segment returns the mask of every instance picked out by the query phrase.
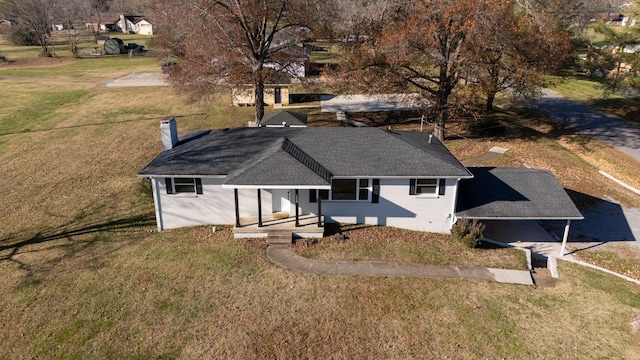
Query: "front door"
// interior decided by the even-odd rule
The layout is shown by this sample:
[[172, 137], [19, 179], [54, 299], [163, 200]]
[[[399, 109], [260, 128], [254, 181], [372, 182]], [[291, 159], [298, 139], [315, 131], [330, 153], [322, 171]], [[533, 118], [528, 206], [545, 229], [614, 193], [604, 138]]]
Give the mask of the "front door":
[[279, 87], [275, 87], [274, 92], [274, 100], [275, 104], [280, 104], [282, 103], [281, 88]]
[[272, 205], [273, 213], [279, 213], [281, 212], [286, 213], [290, 213], [290, 201], [289, 197], [290, 191], [286, 189], [272, 189]]

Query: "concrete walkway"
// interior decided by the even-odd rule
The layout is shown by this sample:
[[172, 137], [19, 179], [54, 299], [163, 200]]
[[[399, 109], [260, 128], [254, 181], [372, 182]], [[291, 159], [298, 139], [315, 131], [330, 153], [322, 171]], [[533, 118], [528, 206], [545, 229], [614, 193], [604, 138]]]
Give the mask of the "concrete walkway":
[[514, 284], [533, 285], [533, 281], [530, 272], [526, 271], [486, 268], [478, 268], [404, 263], [377, 261], [323, 261], [301, 257], [293, 252], [288, 245], [270, 245], [267, 249], [267, 255], [270, 260], [281, 267], [294, 271], [324, 275], [350, 275], [396, 277], [450, 278], [483, 280]]

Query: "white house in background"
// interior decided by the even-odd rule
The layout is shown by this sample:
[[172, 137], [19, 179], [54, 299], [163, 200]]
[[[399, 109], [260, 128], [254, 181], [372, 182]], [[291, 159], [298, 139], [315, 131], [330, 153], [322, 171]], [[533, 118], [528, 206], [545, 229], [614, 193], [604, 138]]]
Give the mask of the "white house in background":
[[117, 26], [122, 33], [132, 33], [140, 35], [153, 35], [153, 26], [148, 18], [143, 16], [125, 15], [121, 14], [119, 22]]
[[[581, 214], [550, 172], [530, 169], [466, 169], [443, 144], [430, 134], [420, 132], [390, 131], [371, 127], [353, 128], [251, 127], [202, 131], [185, 135], [179, 140], [175, 118], [161, 123], [163, 151], [137, 175], [151, 180], [153, 190], [158, 230], [209, 224], [235, 224], [235, 237], [266, 235], [264, 220], [283, 218], [294, 219], [296, 225], [290, 232], [304, 236], [322, 236], [324, 221], [331, 222], [383, 225], [413, 230], [448, 233], [458, 218], [503, 220], [544, 219], [582, 219]], [[308, 231], [299, 221], [301, 217], [311, 218], [314, 231]], [[467, 200], [458, 199], [459, 186], [466, 193]], [[256, 231], [243, 234], [243, 229], [257, 224]], [[476, 170], [480, 176], [477, 185], [472, 179]]]

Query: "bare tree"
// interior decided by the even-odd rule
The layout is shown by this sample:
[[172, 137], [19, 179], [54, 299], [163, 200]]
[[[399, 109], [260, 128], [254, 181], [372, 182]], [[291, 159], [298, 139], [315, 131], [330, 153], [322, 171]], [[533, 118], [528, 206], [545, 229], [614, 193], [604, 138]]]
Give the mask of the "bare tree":
[[7, 0], [3, 3], [0, 3], [4, 13], [11, 17], [18, 19], [21, 23], [26, 25], [34, 34], [38, 42], [42, 49], [42, 56], [51, 56], [52, 45], [51, 38], [52, 24], [54, 13], [54, 9], [48, 1], [44, 0]]
[[367, 88], [374, 88], [379, 91], [404, 90], [411, 89], [419, 91], [431, 99], [435, 120], [434, 134], [440, 139], [444, 139], [445, 128], [450, 112], [450, 96], [462, 77], [465, 68], [472, 57], [467, 43], [477, 27], [480, 15], [487, 11], [486, 2], [479, 0], [424, 0], [411, 2], [405, 8], [386, 18], [380, 26], [380, 34], [345, 53], [341, 75], [344, 83], [354, 86], [365, 84]]
[[166, 49], [168, 53], [179, 58], [179, 65], [169, 78], [181, 90], [197, 98], [214, 94], [220, 86], [253, 85], [255, 97], [255, 118], [258, 122], [264, 114], [264, 91], [265, 83], [278, 81], [287, 65], [299, 58], [299, 54], [294, 54], [289, 51], [294, 43], [298, 42], [309, 28], [312, 21], [311, 14], [318, 10], [322, 3], [309, 0], [191, 0], [185, 2], [178, 2], [170, 0], [162, 0], [157, 5], [155, 17], [158, 21], [161, 29], [158, 39], [159, 45]]
[[484, 15], [477, 29], [477, 33], [469, 43], [474, 55], [473, 61], [469, 62], [470, 76], [465, 80], [479, 86], [486, 99], [486, 111], [492, 111], [495, 95], [509, 89], [513, 95], [536, 96], [540, 75], [559, 69], [572, 54], [572, 47], [567, 32], [549, 19], [540, 8], [532, 8], [531, 3], [527, 9], [522, 8], [519, 0], [516, 1], [495, 1], [492, 10]]

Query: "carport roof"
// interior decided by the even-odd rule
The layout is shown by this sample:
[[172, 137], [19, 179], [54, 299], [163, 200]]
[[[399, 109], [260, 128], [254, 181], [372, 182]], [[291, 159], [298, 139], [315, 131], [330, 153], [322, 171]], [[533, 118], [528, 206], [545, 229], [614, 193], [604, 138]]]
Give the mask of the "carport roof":
[[547, 171], [525, 168], [507, 168], [473, 167], [469, 169], [475, 178], [460, 181], [459, 191], [456, 210], [456, 216], [460, 218], [492, 220], [544, 219], [580, 220], [584, 218], [580, 212], [551, 172]]

